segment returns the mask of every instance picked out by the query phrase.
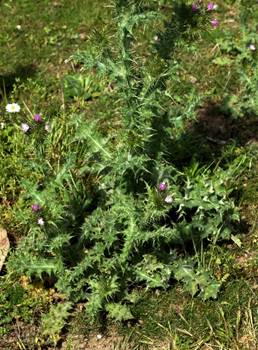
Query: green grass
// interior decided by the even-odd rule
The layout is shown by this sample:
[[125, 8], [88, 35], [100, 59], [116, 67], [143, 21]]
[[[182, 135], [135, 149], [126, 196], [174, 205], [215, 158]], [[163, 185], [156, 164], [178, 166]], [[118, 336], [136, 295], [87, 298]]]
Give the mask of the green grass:
[[105, 6], [95, 6], [95, 2], [91, 0], [76, 0], [72, 2], [67, 0], [38, 2], [18, 0], [19, 1], [6, 1], [0, 4], [1, 8], [0, 57], [0, 85], [3, 96], [6, 91], [10, 99], [15, 81], [20, 87], [14, 97], [20, 100], [25, 100], [30, 109], [36, 108], [51, 115], [58, 113], [62, 105], [62, 77], [75, 68], [67, 60], [76, 50], [85, 48], [90, 35], [93, 28], [105, 26], [108, 11]]
[[[62, 125], [72, 111], [82, 111], [89, 119], [100, 118], [102, 127], [107, 133], [110, 127], [108, 120], [112, 113], [112, 107], [108, 99], [104, 95], [93, 101], [86, 101], [80, 98], [70, 101], [64, 100], [63, 79], [66, 74], [79, 73], [81, 66], [76, 66], [67, 59], [78, 49], [83, 50], [89, 44], [92, 30], [96, 28], [103, 30], [110, 24], [109, 9], [102, 4], [97, 5], [95, 0], [65, 0], [55, 1], [11, 0], [0, 2], [0, 19], [1, 23], [0, 38], [0, 105], [2, 111], [7, 101], [18, 101], [22, 106], [24, 101], [32, 113], [40, 112], [50, 121], [59, 118]], [[257, 345], [256, 340], [258, 323], [255, 293], [257, 289], [255, 278], [257, 264], [255, 253], [258, 238], [257, 217], [258, 190], [257, 183], [257, 161], [253, 160], [253, 171], [243, 175], [239, 185], [243, 191], [240, 201], [243, 219], [248, 225], [248, 230], [241, 231], [242, 247], [223, 245], [218, 255], [221, 261], [216, 271], [217, 275], [226, 281], [217, 301], [204, 302], [197, 298], [190, 298], [179, 283], [168, 292], [146, 293], [141, 291], [140, 300], [133, 310], [138, 323], [115, 326], [116, 332], [129, 337], [130, 341], [122, 341], [120, 345], [114, 345], [114, 350], [131, 349], [172, 349], [185, 350], [196, 349], [255, 350]], [[242, 93], [239, 78], [238, 64], [227, 50], [235, 50], [238, 45], [245, 51], [246, 46], [252, 38], [251, 34], [246, 34], [247, 26], [239, 26], [238, 20], [241, 8], [241, 1], [219, 1], [219, 16], [224, 26], [209, 34], [205, 34], [201, 40], [190, 44], [188, 48], [176, 52], [178, 59], [185, 61], [179, 77], [191, 89], [193, 84], [198, 92], [205, 92], [206, 98], [199, 105], [206, 104], [211, 101], [216, 104], [233, 95], [241, 100]], [[12, 239], [16, 242], [24, 233], [19, 225], [19, 218], [13, 208], [24, 205], [19, 200], [20, 187], [19, 182], [20, 177], [30, 177], [23, 168], [23, 162], [29, 155], [23, 146], [13, 150], [9, 143], [15, 132], [10, 121], [1, 113], [0, 122], [5, 122], [7, 126], [1, 136], [1, 167], [5, 172], [0, 179], [1, 209], [1, 225], [5, 225], [12, 230]], [[0, 284], [1, 295], [0, 308], [4, 304], [4, 312], [8, 317], [1, 315], [0, 334], [6, 341], [3, 346], [7, 349], [8, 333], [14, 333], [16, 318], [29, 325], [32, 320], [39, 323], [40, 314], [48, 309], [50, 304], [60, 300], [49, 295], [49, 289], [42, 286], [39, 291], [33, 284], [28, 291], [20, 281], [13, 286]], [[194, 132], [189, 144], [198, 147], [203, 144], [203, 156], [200, 161], [228, 159], [234, 158], [235, 147], [219, 147], [221, 134], [217, 131], [208, 136], [215, 140], [215, 146], [208, 148], [206, 137], [196, 139]], [[82, 312], [75, 315], [70, 324], [70, 333], [96, 331], [86, 324], [87, 320]], [[250, 150], [243, 138], [237, 131], [237, 136], [232, 143], [241, 151]], [[248, 24], [251, 31], [255, 26], [256, 12]], [[157, 33], [155, 27], [151, 33], [144, 34], [148, 39]], [[215, 44], [217, 39], [225, 43], [224, 47]], [[16, 143], [24, 146], [24, 139], [20, 138]], [[22, 335], [19, 344], [27, 344]], [[252, 148], [257, 152], [257, 143], [253, 142]], [[23, 116], [28, 118], [28, 111], [24, 109]], [[34, 292], [38, 292], [40, 296], [38, 300]], [[238, 125], [238, 132], [242, 128], [243, 124]], [[247, 75], [252, 73], [247, 66]], [[211, 124], [212, 115], [207, 119]], [[251, 53], [247, 51], [248, 60]], [[212, 126], [217, 127], [216, 122]], [[9, 157], [3, 157], [8, 153]]]
[[215, 349], [254, 349], [256, 344], [255, 335], [255, 330], [257, 326], [257, 319], [255, 319], [255, 294], [248, 282], [240, 279], [228, 282], [220, 297], [215, 301], [203, 302], [197, 299], [191, 299], [185, 295], [179, 286], [171, 292], [163, 293], [159, 296], [150, 296], [138, 306], [138, 314], [141, 318], [141, 324], [135, 327], [135, 336], [140, 343], [157, 347], [159, 343], [164, 344], [164, 350], [169, 345], [176, 349], [199, 349], [206, 344]]
[[[68, 73], [73, 73], [77, 69], [69, 61], [70, 56], [78, 50], [87, 47], [89, 38], [93, 29], [105, 27], [108, 16], [108, 8], [96, 6], [93, 0], [73, 1], [46, 1], [38, 2], [22, 1], [6, 1], [0, 3], [1, 10], [0, 15], [1, 24], [0, 39], [0, 107], [3, 112], [7, 102], [18, 101], [22, 108], [23, 122], [31, 118], [30, 113], [41, 113], [45, 120], [51, 121], [72, 111], [85, 108], [86, 104], [82, 100], [72, 105], [64, 102], [63, 79]], [[10, 141], [14, 136], [16, 128], [13, 127], [12, 118], [1, 113], [0, 122], [7, 126], [2, 130], [0, 153], [2, 157], [2, 165], [5, 171], [0, 181], [0, 195], [3, 204], [0, 209], [2, 225], [7, 225], [11, 228], [15, 227], [16, 237], [21, 235], [16, 219], [12, 212], [11, 208], [17, 201], [20, 190], [19, 180], [22, 176], [29, 177], [28, 172], [25, 176], [23, 164], [29, 154], [24, 153], [25, 149], [10, 148]], [[24, 139], [16, 140], [16, 144], [24, 144]], [[105, 104], [97, 109], [106, 110]], [[96, 107], [89, 107], [96, 111]], [[5, 156], [8, 147], [8, 156]]]

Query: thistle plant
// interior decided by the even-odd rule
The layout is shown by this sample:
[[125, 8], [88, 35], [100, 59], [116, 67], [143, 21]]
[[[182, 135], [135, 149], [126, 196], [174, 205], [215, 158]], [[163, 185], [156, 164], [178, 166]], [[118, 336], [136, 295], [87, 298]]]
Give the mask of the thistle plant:
[[[198, 247], [203, 240], [213, 242], [230, 237], [232, 222], [238, 219], [236, 208], [230, 196], [232, 189], [229, 182], [236, 174], [237, 164], [226, 170], [217, 168], [215, 173], [209, 168], [180, 169], [173, 161], [173, 133], [177, 135], [174, 116], [195, 108], [200, 99], [191, 100], [191, 106], [186, 104], [177, 111], [175, 105], [171, 105], [170, 82], [177, 83], [175, 75], [178, 64], [172, 59], [160, 59], [158, 67], [150, 68], [149, 57], [137, 51], [137, 31], [143, 30], [163, 15], [143, 2], [118, 0], [113, 3], [117, 29], [112, 38], [117, 45], [103, 46], [104, 38], [100, 36], [96, 45], [91, 45], [88, 51], [75, 54], [74, 59], [82, 64], [86, 75], [94, 70], [96, 80], [100, 79], [108, 84], [114, 84], [114, 93], [108, 97], [117, 101], [116, 113], [120, 118], [119, 130], [114, 130], [112, 135], [103, 133], [96, 122], [85, 121], [85, 116], [78, 114], [67, 117], [61, 127], [58, 119], [54, 122], [44, 144], [35, 151], [36, 155], [28, 166], [40, 173], [41, 180], [36, 184], [30, 179], [23, 180], [24, 200], [32, 208], [25, 213], [17, 213], [28, 230], [28, 234], [10, 259], [8, 267], [10, 272], [43, 278], [48, 275], [57, 289], [66, 295], [70, 302], [85, 301], [87, 314], [94, 319], [104, 313], [109, 317], [121, 320], [134, 318], [129, 306], [138, 300], [134, 286], [150, 288], [168, 288], [173, 277], [184, 281], [192, 294], [200, 293], [204, 298], [217, 295], [219, 284], [210, 277], [207, 271], [203, 271], [205, 278], [200, 279], [200, 274], [191, 273], [191, 279], [186, 272], [191, 270], [187, 258], [187, 245]], [[192, 270], [197, 265], [191, 256]], [[168, 109], [172, 109], [176, 114], [169, 114]], [[208, 292], [202, 292], [207, 286]]]

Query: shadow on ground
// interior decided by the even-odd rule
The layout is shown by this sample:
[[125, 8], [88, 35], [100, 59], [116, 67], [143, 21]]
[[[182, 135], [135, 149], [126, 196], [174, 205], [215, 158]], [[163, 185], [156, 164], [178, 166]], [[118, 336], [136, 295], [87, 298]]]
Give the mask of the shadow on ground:
[[185, 4], [180, 1], [175, 1], [173, 6], [163, 6], [163, 11], [167, 13], [170, 12], [170, 19], [164, 22], [164, 29], [157, 33], [158, 40], [154, 46], [158, 53], [160, 57], [166, 60], [171, 58], [176, 47], [177, 42], [183, 39], [187, 41], [188, 40], [192, 40], [196, 31], [198, 31], [198, 26], [201, 26], [200, 20], [200, 16], [196, 16], [196, 14], [192, 10], [192, 6]]
[[168, 146], [170, 150], [169, 155], [170, 160], [179, 167], [186, 166], [193, 161], [197, 162], [201, 165], [208, 165], [221, 159], [224, 155], [226, 148], [231, 145], [237, 147], [241, 147], [258, 142], [258, 117], [256, 116], [235, 119], [230, 116], [223, 113], [220, 105], [209, 104], [201, 109], [198, 117], [196, 121], [190, 122], [184, 133], [177, 139], [172, 140], [170, 145]]
[[1, 75], [0, 76], [0, 98], [2, 99], [5, 95], [8, 96], [11, 92], [13, 89], [13, 87], [17, 80], [18, 79], [22, 82], [29, 78], [34, 76], [37, 70], [35, 65], [33, 64], [29, 64], [27, 65], [18, 65], [15, 70], [15, 71]]

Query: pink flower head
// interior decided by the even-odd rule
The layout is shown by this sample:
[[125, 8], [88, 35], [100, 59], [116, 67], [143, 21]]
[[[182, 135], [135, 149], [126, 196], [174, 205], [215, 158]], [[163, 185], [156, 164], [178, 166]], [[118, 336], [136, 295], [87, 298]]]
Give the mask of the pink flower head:
[[37, 212], [41, 210], [41, 206], [37, 203], [36, 203], [32, 205], [31, 208], [33, 212]]
[[167, 184], [165, 182], [161, 182], [158, 187], [159, 190], [161, 191], [165, 191], [167, 188]]
[[212, 19], [210, 22], [213, 28], [214, 28], [218, 27], [219, 23], [220, 22], [216, 19]]
[[192, 5], [192, 12], [194, 12], [198, 11], [198, 5], [194, 3]]
[[42, 116], [39, 114], [35, 114], [33, 118], [35, 120], [33, 121], [39, 122], [39, 123], [43, 121]]
[[216, 9], [217, 7], [217, 5], [211, 2], [209, 2], [207, 6], [207, 10], [210, 11], [212, 11]]

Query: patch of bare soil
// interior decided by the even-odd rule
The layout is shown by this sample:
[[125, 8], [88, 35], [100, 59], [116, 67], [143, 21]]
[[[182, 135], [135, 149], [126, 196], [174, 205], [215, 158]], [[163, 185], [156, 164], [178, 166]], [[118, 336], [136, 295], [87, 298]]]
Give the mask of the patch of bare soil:
[[35, 338], [38, 332], [38, 330], [37, 326], [33, 325], [29, 325], [24, 323], [17, 320], [14, 324], [13, 327], [12, 331], [8, 334], [1, 337], [0, 342], [0, 349], [3, 350], [22, 350], [26, 349], [31, 350], [38, 349], [34, 346], [35, 344]]
[[83, 335], [73, 335], [71, 334], [66, 337], [64, 336], [63, 341], [59, 342], [57, 346], [40, 345], [41, 341], [38, 326], [28, 325], [20, 322], [16, 322], [11, 333], [2, 337], [0, 340], [0, 350], [71, 350], [131, 350], [132, 348], [127, 340], [120, 336], [112, 329], [106, 335], [98, 334], [92, 334], [88, 337]]
[[76, 335], [68, 337], [67, 340], [62, 343], [60, 350], [117, 350], [130, 350], [130, 347], [121, 347], [123, 342], [123, 338], [115, 333], [111, 333], [106, 335], [98, 334], [92, 335], [88, 338], [82, 335]]
[[256, 143], [258, 140], [258, 118], [254, 116], [255, 117], [247, 117], [243, 118], [235, 119], [230, 116], [223, 113], [220, 106], [211, 104], [206, 106], [199, 111], [199, 115], [198, 119], [191, 128], [193, 133], [197, 134], [202, 135], [207, 139], [223, 145], [233, 140], [237, 141], [241, 146], [252, 143]]

